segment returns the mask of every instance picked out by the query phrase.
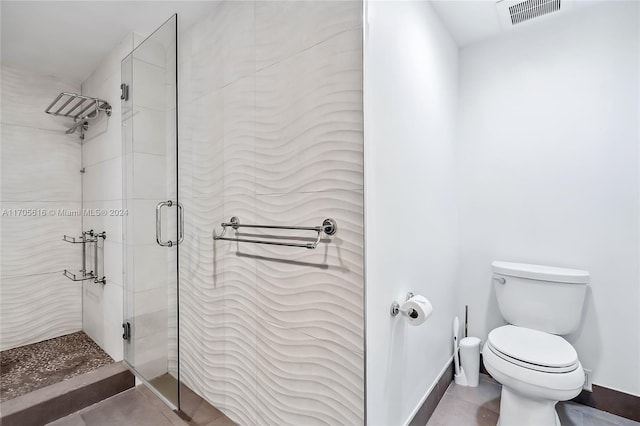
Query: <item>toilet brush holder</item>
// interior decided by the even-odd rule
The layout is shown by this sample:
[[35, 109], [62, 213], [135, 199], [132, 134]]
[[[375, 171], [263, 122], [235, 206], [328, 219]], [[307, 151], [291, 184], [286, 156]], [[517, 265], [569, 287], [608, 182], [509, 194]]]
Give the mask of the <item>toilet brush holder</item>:
[[465, 386], [473, 387], [477, 387], [479, 383], [480, 355], [480, 346], [481, 340], [476, 337], [466, 337], [461, 340], [459, 345], [460, 349], [461, 372], [463, 375], [466, 382]]

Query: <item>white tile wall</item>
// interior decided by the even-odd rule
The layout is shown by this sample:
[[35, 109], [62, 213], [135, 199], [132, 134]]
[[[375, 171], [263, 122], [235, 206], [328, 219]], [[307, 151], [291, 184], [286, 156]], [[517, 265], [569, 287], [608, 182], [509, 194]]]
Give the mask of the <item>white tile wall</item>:
[[63, 130], [48, 130], [12, 124], [3, 123], [1, 131], [2, 145], [2, 181], [1, 188], [3, 201], [79, 201], [80, 185], [80, 142], [77, 136], [66, 135]]
[[[175, 85], [170, 82], [171, 74], [167, 69], [175, 64], [168, 53], [171, 45], [165, 45], [164, 35], [171, 37], [165, 28], [136, 48], [131, 60], [132, 82], [125, 75], [122, 80], [130, 83], [130, 99], [125, 102], [124, 126], [125, 202], [130, 214], [125, 222], [125, 289], [129, 294], [124, 306], [126, 319], [132, 324], [132, 341], [125, 343], [126, 358], [147, 381], [168, 372], [168, 355], [176, 351], [177, 345], [169, 346], [169, 332], [175, 341], [177, 334], [175, 328], [176, 317], [175, 302], [177, 248], [159, 247], [156, 241], [156, 207], [159, 201], [175, 199], [176, 176], [175, 163], [175, 99], [170, 93], [175, 91]], [[162, 240], [175, 240], [176, 207], [162, 209]], [[137, 46], [144, 38], [134, 34], [134, 42]]]
[[[119, 158], [122, 153], [122, 148], [120, 143], [121, 131], [120, 120], [117, 118], [121, 116], [121, 106], [119, 101], [119, 97], [115, 97], [117, 88], [119, 91], [120, 79], [120, 72], [114, 72], [102, 81], [97, 81], [97, 75], [92, 75], [83, 85], [83, 92], [85, 95], [97, 97], [108, 100], [112, 108], [111, 118], [101, 114], [96, 120], [91, 122], [83, 144], [83, 163], [84, 167], [96, 165], [95, 164]], [[102, 75], [106, 70], [100, 69], [101, 73], [98, 75]], [[120, 67], [119, 61], [116, 67]], [[116, 66], [115, 62], [112, 66]]]
[[349, 30], [361, 29], [362, 19], [362, 4], [357, 1], [340, 1], [327, 4], [317, 0], [290, 2], [285, 1], [263, 2], [255, 2], [256, 69], [261, 69], [290, 57], [300, 52], [327, 40], [336, 35]]
[[[0, 243], [2, 251], [0, 278], [15, 277], [47, 273], [57, 271], [61, 273], [64, 269], [80, 269], [81, 253], [79, 245], [67, 243], [62, 240], [63, 235], [76, 236], [80, 235], [80, 216], [66, 216], [57, 214], [58, 210], [67, 209], [78, 212], [81, 204], [77, 201], [59, 202], [6, 202], [2, 201], [2, 210], [10, 212], [16, 209], [42, 209], [48, 216], [1, 216], [0, 221], [2, 239]], [[3, 144], [9, 142], [3, 139]], [[6, 310], [8, 316], [11, 310]]]
[[108, 282], [103, 286], [89, 281], [84, 283], [83, 328], [112, 358], [120, 361], [123, 357], [122, 323], [123, 315], [123, 222], [129, 215], [121, 216], [118, 212], [127, 207], [123, 201], [123, 160], [120, 90], [121, 76], [121, 61], [133, 48], [133, 35], [129, 35], [118, 44], [82, 85], [82, 94], [103, 99], [112, 105], [112, 115], [108, 117], [104, 115], [91, 123], [82, 146], [82, 164], [85, 169], [83, 176], [83, 208], [103, 212], [97, 215], [84, 215], [83, 220], [84, 230], [93, 229], [97, 232], [107, 231], [107, 238], [101, 246], [104, 262], [104, 274]]
[[136, 89], [131, 91], [131, 96], [136, 107], [145, 107], [153, 110], [165, 112], [166, 108], [166, 90], [158, 90], [159, 87], [164, 88], [166, 83], [166, 73], [164, 68], [138, 59], [138, 53], [134, 58], [134, 68], [133, 81], [131, 87]]
[[81, 316], [82, 302], [81, 287], [77, 282], [73, 282], [63, 276], [60, 271], [50, 273], [3, 278], [0, 287], [0, 294], [2, 318], [2, 326], [0, 330], [0, 346], [2, 350], [33, 343], [78, 331], [82, 328]]
[[77, 85], [64, 82], [59, 78], [35, 73], [2, 65], [2, 76], [0, 86], [2, 90], [2, 123], [18, 125], [25, 127], [61, 131], [67, 130], [68, 121], [43, 113], [49, 105], [61, 92], [79, 93], [80, 89]]
[[140, 106], [136, 108], [135, 121], [135, 126], [133, 126], [133, 134], [132, 139], [134, 146], [128, 147], [127, 154], [133, 151], [140, 153], [162, 155], [166, 155], [166, 145], [165, 143], [167, 130], [165, 124], [165, 112], [151, 109]]
[[362, 189], [362, 92], [354, 86], [362, 77], [361, 41], [362, 35], [360, 30], [352, 30], [337, 35], [324, 42], [256, 73], [256, 178], [257, 192], [261, 194], [323, 191], [344, 189], [353, 190]]
[[167, 188], [167, 183], [164, 177], [167, 176], [167, 160], [166, 155], [158, 155], [133, 152], [133, 160], [134, 168], [133, 175], [132, 198], [139, 200], [161, 200], [166, 198]]
[[[122, 156], [118, 156], [114, 158], [104, 160], [93, 165], [89, 165], [85, 166], [85, 173], [83, 177], [83, 201], [87, 202], [98, 201], [118, 201], [122, 200]], [[105, 139], [104, 143], [119, 143], [119, 140], [115, 138]]]
[[[361, 2], [225, 2], [183, 37], [180, 77], [180, 159], [179, 195], [185, 207], [185, 241], [180, 247], [180, 344], [181, 377], [185, 383], [240, 424], [363, 424], [364, 414], [363, 308], [363, 220], [362, 51]], [[304, 225], [319, 224], [326, 216], [338, 220], [339, 233], [313, 251], [294, 248], [264, 246], [211, 240], [211, 232], [235, 215], [243, 222]]]
[[[76, 135], [65, 135], [67, 120], [47, 115], [44, 111], [60, 92], [79, 92], [81, 88], [63, 82], [59, 79], [9, 67], [3, 65], [1, 69], [2, 113], [0, 128], [1, 144], [0, 149], [1, 177], [0, 198], [2, 213], [0, 217], [0, 242], [2, 254], [0, 262], [0, 350], [32, 343], [81, 330], [81, 285], [62, 276], [63, 269], [80, 269], [80, 247], [62, 241], [63, 234], [78, 236], [81, 231], [80, 141]], [[38, 211], [36, 216], [22, 214], [23, 208]]]

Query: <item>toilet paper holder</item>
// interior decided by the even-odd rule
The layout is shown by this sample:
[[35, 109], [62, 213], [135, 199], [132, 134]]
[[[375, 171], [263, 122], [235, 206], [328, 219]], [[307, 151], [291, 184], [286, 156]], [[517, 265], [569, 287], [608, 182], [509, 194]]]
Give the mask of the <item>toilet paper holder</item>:
[[[417, 313], [414, 309], [410, 309], [406, 311], [401, 310], [400, 307], [399, 303], [397, 301], [393, 301], [390, 308], [390, 313], [392, 317], [396, 317], [399, 313], [403, 313], [411, 318], [416, 318], [418, 314]], [[414, 297], [414, 293], [412, 292], [408, 292], [405, 301], [407, 301], [413, 297]]]

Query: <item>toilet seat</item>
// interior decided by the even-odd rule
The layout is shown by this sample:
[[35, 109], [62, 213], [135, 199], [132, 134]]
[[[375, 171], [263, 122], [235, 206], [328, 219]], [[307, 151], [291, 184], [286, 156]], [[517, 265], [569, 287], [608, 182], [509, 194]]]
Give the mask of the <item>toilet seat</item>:
[[[499, 425], [508, 426], [559, 426], [555, 407], [558, 401], [570, 400], [579, 394], [583, 387], [585, 376], [579, 360], [573, 363], [571, 358], [575, 350], [561, 337], [521, 327], [507, 326], [507, 331], [491, 332], [482, 352], [484, 365], [491, 376], [502, 385]], [[506, 334], [516, 335], [511, 344], [500, 339]]]
[[489, 334], [486, 346], [497, 356], [508, 362], [527, 369], [547, 373], [567, 373], [575, 370], [580, 366], [574, 347], [561, 337], [536, 330], [509, 325], [493, 329]]

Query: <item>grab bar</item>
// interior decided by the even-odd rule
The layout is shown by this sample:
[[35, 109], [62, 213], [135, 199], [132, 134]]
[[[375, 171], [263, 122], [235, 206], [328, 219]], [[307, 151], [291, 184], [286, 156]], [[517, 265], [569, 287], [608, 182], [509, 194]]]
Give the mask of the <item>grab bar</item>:
[[[310, 227], [300, 226], [257, 225], [251, 225], [241, 224], [238, 218], [234, 216], [230, 221], [221, 223], [223, 230], [222, 234], [216, 235], [214, 230], [213, 240], [221, 240], [251, 243], [305, 248], [310, 249], [315, 249], [320, 242], [323, 234], [330, 236], [337, 232], [337, 224], [335, 220], [330, 218], [324, 219], [321, 226]], [[317, 232], [316, 240], [312, 243], [301, 244], [297, 243], [281, 242], [260, 240], [241, 238], [225, 237], [227, 230], [230, 227], [236, 230], [242, 227], [251, 228], [274, 229], [297, 230], [307, 230]]]

